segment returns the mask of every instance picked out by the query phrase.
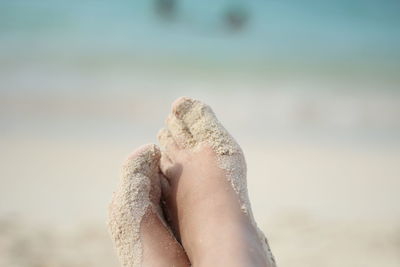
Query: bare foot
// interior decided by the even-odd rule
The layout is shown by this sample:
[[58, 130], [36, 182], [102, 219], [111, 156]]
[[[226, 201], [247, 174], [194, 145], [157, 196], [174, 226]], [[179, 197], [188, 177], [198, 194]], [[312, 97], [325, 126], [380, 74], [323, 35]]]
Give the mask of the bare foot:
[[118, 191], [114, 193], [112, 201], [109, 207], [109, 228], [115, 243], [121, 264], [125, 267], [147, 266], [150, 267], [163, 267], [174, 266], [178, 267], [191, 266], [184, 251], [180, 244], [178, 243], [165, 223], [160, 206], [160, 199], [161, 191], [160, 178], [162, 175], [159, 171], [160, 150], [154, 145], [146, 145], [135, 151], [127, 160], [123, 167], [122, 179]]
[[167, 128], [160, 131], [159, 140], [166, 153], [161, 160], [161, 169], [167, 178], [170, 185], [163, 189], [168, 217], [176, 236], [180, 239], [193, 266], [239, 266], [243, 267], [256, 266], [263, 266], [274, 267], [275, 263], [265, 238], [254, 222], [247, 194], [246, 177], [246, 166], [242, 151], [239, 146], [218, 121], [210, 108], [199, 101], [187, 98], [180, 98], [173, 104], [172, 112], [166, 120]]

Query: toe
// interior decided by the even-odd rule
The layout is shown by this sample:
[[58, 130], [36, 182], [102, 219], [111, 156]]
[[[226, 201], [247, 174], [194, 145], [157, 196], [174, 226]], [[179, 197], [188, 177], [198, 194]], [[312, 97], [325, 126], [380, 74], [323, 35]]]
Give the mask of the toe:
[[183, 125], [182, 127], [186, 129], [195, 140], [202, 141], [198, 139], [204, 139], [208, 134], [213, 132], [215, 127], [222, 128], [215, 115], [211, 108], [207, 105], [197, 100], [185, 97], [181, 97], [173, 103], [172, 108], [173, 117]]
[[150, 177], [158, 171], [158, 167], [161, 155], [160, 149], [154, 144], [148, 144], [142, 146], [129, 155], [127, 159], [123, 165], [123, 179], [131, 179], [137, 174], [141, 174], [145, 176]]
[[188, 97], [181, 97], [177, 99], [172, 103], [172, 113], [176, 116], [180, 118], [181, 117], [180, 115], [187, 113], [187, 111], [191, 109], [192, 106], [196, 100], [192, 99]]
[[159, 132], [157, 136], [159, 142], [161, 147], [171, 159], [180, 149], [177, 143], [169, 130], [170, 129], [162, 128]]
[[175, 118], [183, 124], [184, 129], [189, 132], [192, 137], [192, 144], [198, 144], [206, 142], [213, 147], [218, 154], [231, 154], [237, 152], [239, 149], [237, 144], [218, 120], [211, 108], [207, 105], [197, 100], [186, 97], [181, 97], [174, 102], [172, 106], [172, 112]]
[[154, 203], [158, 201], [161, 193], [159, 177], [159, 164], [161, 156], [161, 152], [157, 146], [153, 144], [149, 144], [141, 147], [136, 150], [127, 158], [122, 167], [122, 176], [119, 188], [113, 198], [112, 204], [126, 208], [129, 206], [137, 206], [140, 202], [145, 204], [150, 201]]
[[181, 97], [174, 101], [172, 105], [172, 114], [174, 115], [185, 122], [189, 119], [194, 120], [194, 121], [198, 119], [202, 116], [204, 111], [208, 109], [211, 111], [209, 107], [203, 103], [197, 100], [187, 97]]
[[168, 130], [178, 146], [178, 147], [182, 148], [189, 147], [194, 145], [194, 140], [192, 134], [191, 134], [189, 129], [182, 119], [180, 119], [173, 114], [171, 114], [166, 118], [166, 123]]
[[170, 158], [167, 153], [162, 152], [162, 156], [160, 160], [160, 169], [162, 173], [163, 174], [165, 175], [168, 169], [169, 169], [174, 165], [173, 161]]
[[166, 154], [163, 154], [160, 161], [160, 169], [162, 174], [167, 180], [171, 186], [174, 186], [179, 178], [182, 172], [182, 165], [178, 163], [174, 163]]

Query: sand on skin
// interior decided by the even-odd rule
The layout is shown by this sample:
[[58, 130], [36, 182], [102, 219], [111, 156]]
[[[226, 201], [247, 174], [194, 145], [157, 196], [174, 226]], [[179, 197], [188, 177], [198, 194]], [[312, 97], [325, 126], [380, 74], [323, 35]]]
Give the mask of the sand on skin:
[[[257, 231], [259, 238], [264, 249], [266, 261], [272, 266], [276, 266], [275, 260], [268, 243], [267, 239], [256, 223], [252, 212], [247, 190], [246, 173], [246, 163], [241, 148], [218, 120], [210, 107], [197, 100], [186, 97], [182, 97], [174, 102], [173, 112], [175, 116], [171, 118], [173, 122], [168, 125], [169, 129], [178, 134], [186, 149], [190, 149], [194, 151], [200, 149], [203, 144], [207, 143], [216, 153], [219, 167], [227, 172], [227, 178], [231, 184], [239, 199], [242, 211], [249, 217], [251, 222]], [[167, 139], [168, 131], [162, 130], [159, 135], [159, 139]], [[179, 120], [175, 118], [179, 116]]]

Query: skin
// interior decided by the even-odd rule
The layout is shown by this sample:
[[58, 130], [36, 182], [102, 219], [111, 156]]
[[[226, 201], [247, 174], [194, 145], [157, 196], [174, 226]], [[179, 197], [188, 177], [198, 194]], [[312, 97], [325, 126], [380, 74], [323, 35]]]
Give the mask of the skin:
[[[135, 231], [128, 219], [135, 217], [134, 202], [130, 205], [125, 205], [131, 200], [130, 190], [134, 180], [141, 181], [138, 187], [143, 185], [142, 181], [150, 181], [150, 187], [149, 197], [150, 201], [145, 213], [140, 222], [140, 239], [142, 250], [141, 267], [186, 267], [191, 265], [184, 250], [165, 223], [161, 207], [161, 186], [160, 182], [163, 175], [160, 172], [159, 167], [160, 153], [158, 148], [153, 145], [145, 145], [133, 152], [124, 165], [133, 165], [131, 171], [123, 177], [121, 185], [115, 193], [109, 207], [109, 221], [113, 222], [110, 226], [112, 236], [116, 244], [120, 261], [124, 267], [128, 267], [138, 266], [130, 259], [129, 255], [134, 255], [129, 234]], [[138, 165], [130, 164], [130, 162], [134, 162], [141, 158], [147, 163], [145, 167]], [[151, 152], [154, 147], [157, 153]]]
[[[189, 102], [194, 100], [182, 98], [174, 102], [171, 113], [166, 122], [168, 128], [161, 131], [168, 131], [167, 138], [158, 138], [165, 151], [160, 164], [162, 172], [168, 178], [168, 183], [163, 189], [167, 212], [170, 224], [175, 234], [182, 244], [193, 266], [268, 266], [263, 247], [255, 229], [248, 216], [241, 210], [238, 196], [234, 191], [225, 171], [218, 167], [217, 155], [206, 140], [196, 140], [196, 136], [193, 132], [185, 135], [176, 132], [171, 125], [181, 119], [180, 124], [190, 131], [191, 125], [185, 125], [183, 112], [191, 112]], [[193, 137], [197, 149], [185, 147], [185, 136]], [[212, 113], [212, 118], [217, 120]]]
[[145, 267], [149, 266], [153, 267], [186, 267], [191, 265], [182, 247], [168, 229], [156, 213], [149, 209], [143, 219], [142, 219], [140, 231], [143, 249], [143, 257], [142, 266]]
[[[145, 175], [151, 180], [151, 188], [150, 195], [151, 203], [142, 219], [140, 226], [140, 237], [143, 249], [142, 267], [174, 266], [181, 267], [189, 266], [202, 267], [218, 266], [245, 267], [274, 267], [273, 263], [268, 262], [256, 229], [249, 216], [242, 211], [238, 196], [233, 189], [226, 171], [219, 167], [217, 155], [207, 140], [197, 138], [195, 133], [190, 131], [191, 125], [187, 125], [183, 118], [186, 112], [192, 112], [190, 105], [195, 100], [180, 98], [172, 105], [172, 111], [167, 120], [167, 128], [162, 130], [165, 134], [159, 138], [160, 143], [164, 150], [162, 157], [154, 157], [151, 166], [159, 166], [159, 170], [148, 171]], [[173, 127], [177, 122], [190, 132], [185, 134], [180, 133]], [[140, 152], [134, 152], [131, 158], [140, 157], [145, 148], [140, 148]], [[191, 137], [190, 143], [195, 145], [196, 149], [188, 148], [186, 137]], [[207, 115], [217, 122], [213, 113]], [[204, 112], [212, 112], [210, 108]], [[238, 156], [243, 157], [240, 151]], [[221, 126], [221, 131], [226, 131]]]

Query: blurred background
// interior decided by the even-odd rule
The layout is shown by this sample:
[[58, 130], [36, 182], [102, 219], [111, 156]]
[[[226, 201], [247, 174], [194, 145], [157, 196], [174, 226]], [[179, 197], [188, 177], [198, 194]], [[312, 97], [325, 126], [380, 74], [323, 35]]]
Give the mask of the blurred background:
[[197, 98], [211, 105], [222, 122], [243, 147], [248, 163], [248, 185], [255, 216], [268, 237], [279, 266], [315, 267], [400, 266], [400, 2], [396, 0], [303, 0], [215, 0], [211, 1], [169, 0], [64, 1], [58, 0], [0, 0], [0, 267], [36, 267], [119, 266], [105, 223], [108, 203], [119, 178], [119, 165], [131, 151], [143, 143], [154, 142], [174, 99], [183, 95]]

